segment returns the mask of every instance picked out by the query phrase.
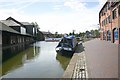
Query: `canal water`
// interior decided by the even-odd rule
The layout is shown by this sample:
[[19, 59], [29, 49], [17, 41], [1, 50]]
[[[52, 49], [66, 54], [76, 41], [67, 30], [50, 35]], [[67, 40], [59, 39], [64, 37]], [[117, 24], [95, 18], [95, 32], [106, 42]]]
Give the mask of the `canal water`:
[[[12, 47], [11, 48], [7, 50], [3, 50], [3, 54], [5, 55], [3, 55], [2, 72], [2, 78], [61, 78], [70, 60], [70, 58], [64, 57], [56, 53], [55, 48], [57, 46], [58, 42], [46, 42], [42, 41], [44, 42], [37, 42], [33, 44], [28, 48], [23, 47], [25, 46], [20, 47], [22, 46], [16, 48]], [[23, 51], [18, 50], [21, 48], [25, 48], [24, 49], [20, 49]], [[16, 50], [20, 52], [18, 54], [16, 51]]]

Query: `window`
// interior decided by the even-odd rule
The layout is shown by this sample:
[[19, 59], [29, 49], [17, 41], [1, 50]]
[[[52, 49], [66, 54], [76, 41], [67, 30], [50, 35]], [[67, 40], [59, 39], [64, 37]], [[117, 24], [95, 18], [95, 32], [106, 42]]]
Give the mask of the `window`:
[[105, 8], [105, 12], [107, 12], [107, 5]]
[[118, 29], [115, 29], [114, 32], [114, 41], [117, 40], [118, 40]]
[[112, 11], [112, 19], [115, 19], [117, 17], [116, 13], [116, 9]]
[[108, 18], [104, 19], [102, 22], [102, 26], [104, 26], [109, 22]]
[[120, 17], [120, 4], [119, 6], [118, 13]]
[[106, 40], [106, 32], [103, 32], [103, 40]]
[[33, 26], [33, 36], [35, 34], [35, 30]]
[[108, 11], [110, 8], [110, 2], [108, 2]]
[[107, 32], [107, 40], [110, 41], [111, 41], [111, 33], [109, 29]]
[[108, 17], [108, 23], [110, 23], [111, 22], [110, 15]]
[[21, 31], [21, 34], [26, 34], [26, 29], [24, 27], [20, 27]]

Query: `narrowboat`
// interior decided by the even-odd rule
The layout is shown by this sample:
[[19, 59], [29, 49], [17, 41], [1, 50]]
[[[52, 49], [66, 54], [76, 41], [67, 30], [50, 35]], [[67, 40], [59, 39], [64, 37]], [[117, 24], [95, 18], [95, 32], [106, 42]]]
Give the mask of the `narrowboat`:
[[72, 35], [70, 36], [64, 36], [58, 44], [56, 48], [56, 52], [59, 54], [63, 55], [64, 57], [64, 55], [67, 56], [72, 56], [75, 51], [78, 44], [78, 42], [74, 36]]

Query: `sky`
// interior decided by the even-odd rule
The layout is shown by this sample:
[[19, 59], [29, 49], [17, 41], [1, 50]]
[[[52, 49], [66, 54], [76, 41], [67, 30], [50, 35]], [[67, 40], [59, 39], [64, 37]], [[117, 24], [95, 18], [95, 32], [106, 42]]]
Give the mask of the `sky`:
[[37, 22], [40, 28], [40, 31], [49, 31], [53, 33], [57, 32], [61, 34], [62, 33], [68, 33], [73, 31], [74, 29], [76, 33], [83, 32], [84, 32], [87, 30], [98, 29], [99, 27], [99, 12], [102, 7], [106, 1], [107, 0], [0, 0], [0, 20], [4, 20], [10, 16], [17, 20], [21, 22]]

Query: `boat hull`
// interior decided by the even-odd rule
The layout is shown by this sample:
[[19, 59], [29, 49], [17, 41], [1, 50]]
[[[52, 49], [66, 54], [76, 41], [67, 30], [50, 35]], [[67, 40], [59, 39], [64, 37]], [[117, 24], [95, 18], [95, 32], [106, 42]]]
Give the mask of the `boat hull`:
[[72, 57], [75, 51], [70, 51], [62, 49], [60, 50], [56, 50], [57, 53], [63, 55], [61, 56]]

